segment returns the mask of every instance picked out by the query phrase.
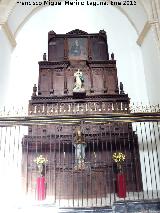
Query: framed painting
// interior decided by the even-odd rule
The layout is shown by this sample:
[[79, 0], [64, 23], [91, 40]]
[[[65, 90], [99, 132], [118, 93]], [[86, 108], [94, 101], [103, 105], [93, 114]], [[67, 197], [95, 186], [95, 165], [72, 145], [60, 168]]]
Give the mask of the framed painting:
[[68, 38], [68, 56], [69, 60], [87, 60], [88, 56], [88, 51], [87, 38]]

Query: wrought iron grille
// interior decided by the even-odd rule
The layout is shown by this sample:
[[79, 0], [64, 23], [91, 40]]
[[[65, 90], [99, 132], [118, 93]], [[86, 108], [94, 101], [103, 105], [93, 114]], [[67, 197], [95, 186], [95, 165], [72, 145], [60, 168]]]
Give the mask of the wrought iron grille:
[[[6, 196], [12, 196], [11, 190], [18, 200], [23, 196], [33, 200], [38, 199], [37, 190], [37, 177], [45, 177], [45, 194], [43, 198], [47, 202], [51, 202], [61, 206], [83, 207], [112, 205], [115, 201], [122, 200], [136, 200], [155, 199], [160, 198], [160, 113], [158, 112], [150, 112], [130, 113], [126, 114], [120, 113], [84, 116], [85, 115], [69, 116], [38, 116], [12, 117], [0, 117], [0, 154], [1, 158], [0, 165], [5, 178], [1, 177], [6, 193]], [[118, 174], [125, 176], [126, 195], [121, 196], [118, 191]], [[35, 161], [36, 157], [42, 155], [46, 160], [40, 170]], [[113, 154], [117, 153], [124, 155], [125, 159], [119, 162], [114, 161]]]

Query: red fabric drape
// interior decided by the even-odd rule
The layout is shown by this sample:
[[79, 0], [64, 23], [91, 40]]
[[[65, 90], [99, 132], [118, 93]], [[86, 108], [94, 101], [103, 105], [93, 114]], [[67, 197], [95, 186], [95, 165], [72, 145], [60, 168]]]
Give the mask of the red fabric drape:
[[122, 173], [118, 174], [117, 175], [117, 193], [118, 197], [123, 198], [127, 197], [126, 196], [126, 178], [124, 174]]
[[37, 199], [40, 200], [44, 200], [46, 195], [45, 188], [45, 178], [43, 177], [38, 177], [37, 180]]

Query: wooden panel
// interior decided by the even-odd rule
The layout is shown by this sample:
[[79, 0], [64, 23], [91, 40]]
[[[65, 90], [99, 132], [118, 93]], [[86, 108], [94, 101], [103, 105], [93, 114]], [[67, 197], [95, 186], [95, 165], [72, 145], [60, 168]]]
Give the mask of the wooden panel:
[[69, 95], [73, 93], [74, 81], [74, 72], [72, 71], [67, 71], [66, 74], [67, 81], [67, 85], [68, 93]]
[[109, 71], [107, 75], [106, 85], [107, 85], [108, 90], [108, 94], [115, 94], [116, 85], [115, 84], [115, 79], [112, 71]]
[[92, 60], [107, 60], [108, 55], [107, 54], [107, 46], [105, 41], [101, 38], [92, 38], [91, 41], [91, 54]]
[[96, 69], [98, 70], [95, 70], [91, 73], [93, 73], [93, 86], [94, 92], [95, 94], [99, 94], [102, 93], [103, 87], [103, 80], [102, 71], [100, 69]]
[[40, 84], [39, 88], [41, 92], [41, 94], [45, 96], [45, 95], [48, 96], [49, 94], [49, 92], [51, 88], [51, 74], [50, 70], [46, 69], [40, 72]]
[[64, 38], [53, 38], [53, 39], [49, 41], [48, 48], [49, 52], [48, 50], [49, 61], [63, 61], [64, 59]]
[[91, 82], [90, 75], [89, 71], [82, 74], [84, 74], [84, 87], [87, 93], [88, 92], [89, 92], [91, 88]]
[[64, 73], [60, 72], [56, 72], [54, 76], [54, 94], [57, 95], [63, 95], [64, 93]]

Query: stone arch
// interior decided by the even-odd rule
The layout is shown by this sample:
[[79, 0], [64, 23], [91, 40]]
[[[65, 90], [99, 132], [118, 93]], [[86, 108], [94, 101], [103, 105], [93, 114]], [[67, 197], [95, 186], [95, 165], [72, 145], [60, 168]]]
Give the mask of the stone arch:
[[[121, 6], [114, 6], [121, 12], [126, 16], [129, 21], [136, 31], [139, 36], [140, 33], [144, 26], [147, 21], [148, 14], [147, 13], [146, 8], [144, 5], [143, 0], [137, 0], [137, 5], [132, 10], [128, 10], [127, 6], [119, 7]], [[12, 32], [15, 38], [18, 32], [23, 26], [33, 15], [44, 7], [45, 6], [33, 6], [35, 7], [31, 7], [28, 11], [27, 9], [27, 14], [25, 11], [25, 7], [22, 7], [21, 10], [21, 15], [20, 15], [17, 13], [19, 18], [19, 24], [16, 26], [16, 24], [14, 24], [16, 27], [15, 29], [13, 28]], [[6, 21], [8, 21], [12, 24], [12, 21], [13, 21], [14, 23], [14, 18], [17, 19], [17, 18], [15, 15], [16, 12], [18, 12], [19, 8], [15, 1], [15, 3], [8, 13], [10, 13]], [[138, 9], [141, 13], [139, 18], [144, 21], [143, 22], [142, 24], [138, 26], [138, 23], [134, 17], [135, 11]], [[64, 2], [64, 0], [61, 0], [61, 2]], [[107, 1], [110, 2], [110, 0]], [[11, 21], [10, 19], [13, 19]], [[96, 0], [99, 1], [101, 0]], [[23, 17], [22, 15], [23, 13]]]

